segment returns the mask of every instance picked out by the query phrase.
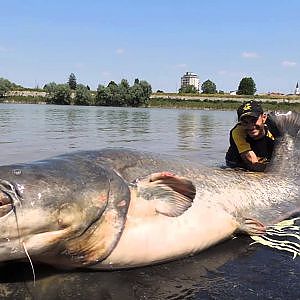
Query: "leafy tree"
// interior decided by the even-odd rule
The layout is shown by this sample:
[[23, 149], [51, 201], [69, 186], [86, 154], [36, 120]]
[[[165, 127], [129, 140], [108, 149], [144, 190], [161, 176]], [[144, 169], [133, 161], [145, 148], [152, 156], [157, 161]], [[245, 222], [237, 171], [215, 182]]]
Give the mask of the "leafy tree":
[[130, 100], [129, 105], [133, 107], [138, 107], [140, 104], [143, 98], [143, 90], [140, 84], [134, 84], [130, 89]]
[[152, 93], [152, 88], [150, 84], [146, 81], [145, 80], [141, 80], [139, 83], [143, 90], [144, 96], [145, 98], [149, 98]]
[[146, 106], [148, 105], [150, 96], [152, 92], [152, 88], [150, 84], [147, 81], [143, 80], [135, 79], [134, 83], [132, 87], [131, 86], [129, 91], [130, 97], [130, 99], [128, 103], [128, 105], [135, 107], [142, 106]]
[[119, 93], [121, 101], [120, 104], [122, 106], [128, 106], [130, 101], [130, 86], [127, 80], [126, 79], [122, 79], [119, 85], [118, 84]]
[[106, 103], [110, 106], [123, 106], [122, 103], [122, 95], [121, 97], [119, 86], [114, 81], [110, 81], [107, 87], [107, 91], [109, 95], [108, 103]]
[[126, 79], [122, 79], [119, 85], [119, 87], [123, 88], [127, 90], [128, 90], [130, 86], [127, 80]]
[[48, 94], [49, 94], [53, 93], [55, 89], [57, 84], [55, 82], [51, 82], [46, 84], [45, 84], [43, 88]]
[[56, 84], [54, 85], [56, 86], [52, 85], [52, 89], [48, 96], [49, 100], [50, 103], [55, 104], [65, 105], [70, 104], [71, 100], [71, 91], [69, 85], [65, 84]]
[[207, 80], [201, 85], [201, 89], [204, 94], [213, 94], [217, 93], [217, 91], [215, 83], [214, 84], [211, 80]]
[[256, 91], [256, 86], [254, 80], [253, 81], [252, 77], [245, 77], [240, 81], [237, 93], [239, 95], [254, 95]]
[[109, 98], [108, 89], [103, 85], [98, 85], [97, 92], [95, 100], [95, 105], [104, 106], [108, 106], [107, 102]]
[[143, 94], [140, 100], [139, 105], [148, 105], [148, 102], [152, 93], [152, 88], [150, 84], [146, 81], [145, 80], [141, 80], [139, 83], [140, 87], [142, 88]]
[[151, 86], [148, 82], [144, 80], [140, 81], [136, 78], [134, 85], [130, 86], [127, 80], [122, 79], [120, 84], [116, 84], [113, 80], [107, 86], [99, 85], [97, 91], [95, 102], [96, 105], [110, 106], [133, 106], [135, 107], [148, 104], [149, 98], [152, 92]]
[[88, 88], [84, 85], [82, 84], [78, 84], [76, 88], [75, 96], [74, 100], [74, 104], [77, 105], [90, 105], [91, 103], [91, 93]]
[[76, 80], [76, 75], [75, 77], [74, 73], [71, 73], [68, 80], [68, 84], [70, 88], [70, 89], [75, 90], [76, 90], [77, 83]]
[[2, 78], [0, 78], [0, 98], [3, 97], [4, 97], [5, 93], [6, 93], [12, 89], [12, 84], [9, 80]]
[[179, 90], [179, 94], [186, 94], [184, 93], [197, 94], [198, 92], [198, 91], [196, 87], [192, 85], [186, 85], [188, 86], [181, 87]]

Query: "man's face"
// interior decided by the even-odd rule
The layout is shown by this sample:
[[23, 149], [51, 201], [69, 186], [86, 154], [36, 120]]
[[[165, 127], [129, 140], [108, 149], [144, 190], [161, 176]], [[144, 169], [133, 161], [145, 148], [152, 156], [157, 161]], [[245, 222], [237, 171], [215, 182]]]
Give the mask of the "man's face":
[[242, 118], [240, 122], [241, 124], [244, 128], [246, 132], [250, 137], [254, 139], [258, 139], [262, 137], [265, 133], [264, 128], [264, 124], [266, 120], [267, 116], [265, 114], [261, 114], [258, 118], [251, 116], [246, 116]]

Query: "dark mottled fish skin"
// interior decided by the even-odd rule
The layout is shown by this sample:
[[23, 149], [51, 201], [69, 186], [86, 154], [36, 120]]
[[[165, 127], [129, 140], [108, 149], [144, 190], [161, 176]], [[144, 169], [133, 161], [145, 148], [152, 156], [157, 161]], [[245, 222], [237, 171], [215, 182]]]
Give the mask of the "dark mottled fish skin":
[[[115, 215], [114, 230], [114, 234], [109, 237], [102, 255], [95, 259], [100, 260], [106, 257], [111, 251], [121, 235], [125, 220], [130, 199], [130, 192], [126, 183], [112, 170], [100, 166], [85, 158], [81, 159], [76, 155], [71, 154], [53, 158], [48, 160], [43, 160], [32, 163], [19, 164], [0, 167], [0, 180], [11, 183], [15, 188], [19, 196], [16, 206], [16, 217], [20, 220], [28, 210], [32, 210], [37, 209], [41, 212], [48, 212], [47, 216], [51, 215], [51, 222], [47, 223], [39, 228], [39, 231], [59, 230], [70, 225], [68, 219], [68, 214], [79, 213], [84, 216], [76, 226], [76, 230], [67, 239], [68, 243], [75, 244], [84, 238], [87, 234], [88, 228], [92, 228], [96, 223], [100, 222], [106, 211], [113, 211]], [[55, 246], [57, 248], [56, 253], [62, 252], [61, 257], [63, 261], [63, 256], [71, 256], [71, 265], [81, 264], [85, 259], [84, 254], [68, 249], [61, 243]], [[8, 239], [10, 238], [9, 230], [1, 231], [1, 235]], [[36, 215], [36, 222], [44, 223], [43, 215]], [[0, 223], [5, 222], [5, 217], [0, 218]], [[86, 263], [92, 263], [89, 259]]]

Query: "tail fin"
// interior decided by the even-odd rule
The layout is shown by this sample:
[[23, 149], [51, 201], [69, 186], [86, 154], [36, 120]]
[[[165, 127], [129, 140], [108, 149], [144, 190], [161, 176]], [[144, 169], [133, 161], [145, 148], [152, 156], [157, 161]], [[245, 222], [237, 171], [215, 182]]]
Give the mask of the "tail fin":
[[272, 159], [266, 171], [280, 173], [286, 176], [291, 177], [299, 177], [300, 173], [300, 113], [294, 112], [289, 111], [288, 113], [280, 113], [276, 112], [269, 115], [270, 119], [274, 122], [277, 127], [279, 131], [281, 136], [277, 140], [274, 151]]

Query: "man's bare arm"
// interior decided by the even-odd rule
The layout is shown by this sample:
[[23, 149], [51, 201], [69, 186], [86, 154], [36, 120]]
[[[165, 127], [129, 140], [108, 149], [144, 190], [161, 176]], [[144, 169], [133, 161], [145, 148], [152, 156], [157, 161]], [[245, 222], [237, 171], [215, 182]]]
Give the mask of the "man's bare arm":
[[246, 151], [240, 154], [242, 159], [245, 163], [247, 167], [247, 169], [251, 171], [262, 172], [265, 170], [266, 166], [266, 162], [259, 162], [258, 158], [254, 152], [252, 151]]
[[255, 153], [253, 152], [255, 151], [249, 150], [251, 151], [246, 151], [240, 154], [242, 159], [243, 159], [243, 161], [247, 164], [252, 163], [250, 164], [258, 163], [258, 159]]

